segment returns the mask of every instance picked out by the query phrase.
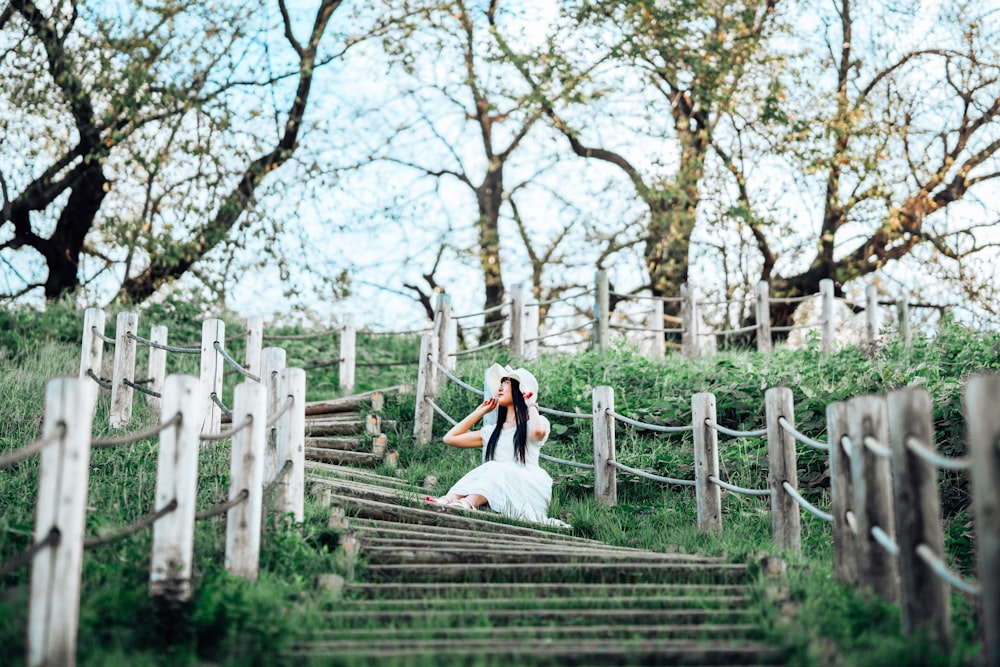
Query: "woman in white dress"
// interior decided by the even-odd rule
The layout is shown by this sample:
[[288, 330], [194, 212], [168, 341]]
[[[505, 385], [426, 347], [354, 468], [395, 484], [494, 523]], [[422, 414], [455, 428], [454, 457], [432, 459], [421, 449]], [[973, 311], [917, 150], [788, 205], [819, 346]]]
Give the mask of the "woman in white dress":
[[[475, 410], [449, 430], [443, 439], [446, 444], [461, 448], [483, 448], [483, 464], [469, 472], [454, 484], [446, 495], [436, 499], [428, 497], [429, 501], [467, 509], [486, 507], [495, 512], [514, 518], [565, 527], [569, 524], [547, 517], [552, 489], [552, 478], [539, 465], [539, 453], [551, 430], [548, 420], [539, 413], [537, 401], [538, 382], [528, 370], [493, 364], [487, 372], [487, 383], [491, 393]], [[469, 430], [494, 408], [497, 412], [497, 425], [487, 425], [477, 431]]]

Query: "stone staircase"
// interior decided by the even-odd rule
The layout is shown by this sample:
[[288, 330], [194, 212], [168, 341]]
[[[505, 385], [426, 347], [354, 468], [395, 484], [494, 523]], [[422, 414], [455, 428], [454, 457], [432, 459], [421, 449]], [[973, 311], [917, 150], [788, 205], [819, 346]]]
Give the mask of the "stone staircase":
[[[348, 575], [333, 586], [340, 592], [333, 607], [321, 611], [323, 630], [298, 639], [288, 658], [309, 665], [706, 665], [781, 664], [786, 653], [762, 639], [759, 588], [746, 565], [718, 558], [615, 547], [562, 531], [503, 519], [486, 511], [464, 511], [424, 502], [425, 491], [400, 479], [363, 469], [379, 456], [356, 458], [331, 452], [366, 453], [338, 447], [309, 445], [308, 484], [331, 511], [330, 523], [340, 534]], [[364, 418], [309, 418], [310, 439], [347, 439], [347, 435], [333, 431], [349, 421], [365, 423], [364, 437], [378, 440], [368, 423], [375, 409]]]

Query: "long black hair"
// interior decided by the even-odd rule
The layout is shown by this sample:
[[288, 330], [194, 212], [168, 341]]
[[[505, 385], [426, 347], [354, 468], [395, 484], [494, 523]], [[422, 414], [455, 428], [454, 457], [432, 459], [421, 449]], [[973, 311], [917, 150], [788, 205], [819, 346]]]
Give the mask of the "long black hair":
[[[514, 459], [524, 465], [526, 461], [526, 447], [528, 414], [527, 407], [519, 387], [519, 381], [509, 377], [509, 389], [512, 395], [515, 414], [516, 427], [514, 435]], [[500, 405], [497, 409], [497, 423], [488, 441], [485, 454], [485, 462], [494, 460], [496, 447], [502, 430], [502, 426], [506, 419], [508, 407]]]

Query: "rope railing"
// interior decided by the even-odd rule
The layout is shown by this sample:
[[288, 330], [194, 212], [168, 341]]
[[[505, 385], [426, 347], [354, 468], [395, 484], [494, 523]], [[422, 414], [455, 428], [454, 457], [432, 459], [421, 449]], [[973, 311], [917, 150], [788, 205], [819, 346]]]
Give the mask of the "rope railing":
[[425, 400], [430, 404], [433, 410], [439, 414], [449, 422], [453, 426], [459, 422], [453, 418], [449, 415], [429, 397], [424, 396]]
[[527, 305], [539, 307], [546, 306], [561, 302], [566, 302], [586, 296], [594, 294], [594, 289], [591, 288], [578, 294], [567, 296], [557, 298], [545, 301], [539, 301], [533, 302]]
[[615, 323], [609, 323], [609, 327], [613, 329], [628, 331], [657, 332], [658, 334], [661, 330], [638, 325], [623, 324]]
[[857, 518], [853, 511], [849, 510], [845, 512], [845, 521], [853, 534], [857, 536], [858, 532]]
[[509, 343], [509, 337], [505, 337], [480, 346], [451, 353], [448, 355], [451, 356], [456, 357], [474, 353]]
[[429, 333], [432, 329], [432, 327], [423, 327], [425, 328], [411, 330], [382, 332], [368, 331], [358, 332], [370, 336], [379, 336], [394, 335], [401, 336], [423, 334]]
[[109, 391], [113, 388], [111, 382], [98, 377], [91, 369], [87, 369], [86, 373], [88, 377], [95, 381], [99, 387], [105, 390]]
[[178, 503], [175, 498], [161, 509], [148, 514], [126, 527], [107, 535], [85, 539], [83, 545], [85, 549], [91, 548], [111, 543], [138, 532], [144, 528], [152, 524], [160, 518], [176, 510]]
[[543, 413], [558, 416], [575, 419], [593, 420], [594, 416], [590, 413], [584, 413], [563, 411], [539, 406], [538, 410]]
[[797, 297], [771, 297], [767, 300], [772, 304], [785, 304], [800, 303], [820, 296], [820, 293], [815, 293]]
[[232, 417], [232, 411], [222, 402], [217, 393], [213, 392], [210, 395], [212, 402], [215, 403], [226, 416], [231, 419]]
[[156, 398], [163, 398], [161, 393], [148, 388], [139, 383], [123, 378], [122, 383], [127, 386], [146, 395], [152, 396]]
[[722, 488], [732, 492], [744, 495], [759, 496], [757, 497], [773, 495], [770, 489], [753, 489], [742, 487], [720, 480], [715, 475], [709, 475], [707, 478], [709, 482], [713, 483]]
[[906, 441], [907, 448], [926, 462], [939, 468], [953, 471], [966, 470], [971, 467], [971, 459], [969, 456], [955, 457], [954, 458], [941, 455], [913, 437], [909, 437]]
[[783, 416], [778, 418], [778, 423], [783, 429], [794, 437], [798, 441], [816, 449], [829, 452], [830, 448], [829, 444], [821, 441], [816, 440], [805, 435], [800, 432]]
[[164, 350], [170, 352], [186, 354], [201, 354], [201, 347], [174, 346], [156, 342], [136, 335], [131, 332], [127, 332], [127, 337], [149, 347]]
[[876, 525], [871, 527], [870, 531], [873, 538], [892, 556], [899, 556], [900, 551], [897, 542], [880, 526]]
[[207, 510], [195, 513], [195, 520], [202, 520], [223, 514], [234, 507], [247, 500], [250, 496], [248, 489], [243, 489], [233, 498], [217, 505]]
[[588, 326], [588, 324], [582, 324], [560, 331], [552, 332], [527, 339], [526, 342], [534, 342], [541, 341], [546, 339], [577, 332], [583, 327]]
[[37, 553], [48, 547], [54, 547], [58, 545], [62, 536], [58, 529], [53, 527], [43, 540], [33, 544], [23, 551], [0, 565], [0, 576], [16, 570], [31, 561]]
[[693, 426], [689, 425], [683, 426], [664, 426], [649, 424], [629, 418], [609, 409], [608, 414], [617, 420], [643, 429], [657, 432], [672, 433], [688, 432], [693, 430]]
[[672, 297], [649, 295], [625, 294], [609, 291], [609, 295], [610, 295], [623, 300], [648, 300], [659, 301], [667, 303], [675, 303], [683, 301], [683, 297]]
[[865, 447], [874, 454], [883, 458], [891, 458], [891, 451], [889, 447], [881, 443], [877, 439], [867, 434], [863, 439], [863, 443]]
[[139, 441], [151, 438], [158, 435], [167, 429], [180, 425], [182, 417], [181, 413], [177, 413], [169, 420], [142, 430], [118, 436], [105, 438], [93, 439], [91, 442], [91, 448], [109, 448], [132, 444]]
[[[303, 366], [304, 370], [315, 370], [339, 364], [345, 360], [342, 358], [333, 359], [319, 362], [314, 362], [310, 364]], [[362, 364], [355, 364], [358, 365], [364, 365]]]
[[771, 332], [789, 332], [798, 330], [819, 328], [820, 323], [806, 323], [791, 325], [771, 326]]
[[742, 298], [718, 300], [699, 300], [697, 304], [702, 305], [716, 306], [725, 305], [749, 305], [753, 303], [755, 298], [752, 294]]
[[28, 458], [44, 449], [48, 445], [58, 441], [66, 434], [66, 423], [60, 423], [54, 431], [47, 436], [38, 439], [20, 448], [7, 453], [0, 456], [0, 469], [8, 467], [20, 461]]
[[294, 464], [292, 460], [286, 459], [281, 469], [277, 471], [274, 478], [266, 485], [263, 491], [263, 495], [266, 499], [270, 494], [278, 484], [283, 476], [293, 469]]
[[494, 313], [499, 311], [508, 306], [508, 302], [477, 312], [460, 315], [453, 316], [453, 319], [461, 319]]
[[592, 464], [581, 463], [563, 459], [540, 453], [539, 456], [540, 459], [572, 467], [590, 470], [594, 470], [595, 466]]
[[615, 460], [611, 460], [606, 463], [610, 466], [637, 476], [655, 481], [671, 484], [687, 486], [695, 486], [695, 481], [657, 475], [646, 471], [630, 467]]
[[265, 424], [265, 428], [271, 428], [276, 425], [280, 418], [291, 408], [294, 403], [294, 398], [292, 395], [288, 395], [280, 407], [267, 420]]
[[707, 333], [717, 335], [731, 335], [757, 330], [757, 325], [748, 325], [742, 327], [718, 330], [714, 330]]
[[250, 426], [253, 421], [253, 415], [248, 415], [245, 419], [228, 430], [223, 432], [212, 434], [202, 434], [198, 437], [203, 441], [217, 442], [231, 438], [234, 434]]
[[435, 360], [430, 360], [437, 369], [440, 372], [453, 382], [466, 389], [482, 397], [484, 396], [484, 391], [476, 388], [463, 381], [450, 372], [447, 368]]
[[844, 453], [849, 460], [853, 457], [853, 453], [854, 447], [853, 443], [848, 436], [845, 435], [841, 437], [840, 442], [841, 447]]
[[824, 521], [833, 523], [833, 515], [829, 513], [824, 512], [816, 507], [802, 496], [788, 481], [782, 481], [782, 487], [800, 506], [811, 514]]
[[260, 377], [261, 376], [253, 374], [241, 365], [234, 359], [227, 352], [220, 342], [214, 341], [214, 349], [220, 354], [227, 363], [245, 377], [258, 382], [262, 381]]
[[937, 576], [954, 588], [973, 596], [982, 596], [982, 588], [979, 582], [966, 580], [950, 569], [929, 545], [921, 543], [916, 548], [916, 554]]
[[751, 430], [738, 430], [730, 429], [721, 425], [714, 421], [706, 419], [704, 423], [720, 433], [733, 437], [758, 437], [766, 435], [768, 429], [764, 428]]
[[317, 338], [327, 336], [334, 334], [338, 334], [342, 332], [341, 328], [331, 329], [319, 332], [313, 332], [305, 334], [263, 334], [262, 339], [278, 340], [303, 340]]
[[114, 345], [116, 344], [116, 339], [112, 337], [109, 337], [98, 331], [96, 326], [92, 326], [91, 330], [94, 336], [106, 343]]
[[383, 367], [406, 366], [410, 366], [419, 364], [419, 359], [413, 359], [411, 360], [405, 360], [393, 362], [362, 362], [356, 363], [356, 367]]

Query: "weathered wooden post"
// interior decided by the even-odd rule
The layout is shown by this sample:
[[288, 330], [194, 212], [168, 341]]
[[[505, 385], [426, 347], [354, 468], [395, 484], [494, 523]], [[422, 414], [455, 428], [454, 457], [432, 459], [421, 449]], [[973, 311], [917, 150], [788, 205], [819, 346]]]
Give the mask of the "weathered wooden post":
[[[261, 383], [265, 390], [267, 410], [268, 415], [275, 414], [283, 400], [280, 374], [286, 367], [286, 351], [279, 347], [267, 347], [262, 350], [260, 357], [260, 373]], [[275, 435], [277, 430], [273, 427], [266, 430], [263, 460], [263, 474], [265, 480], [272, 480], [279, 467]]]
[[138, 313], [122, 312], [117, 316], [116, 327], [116, 338], [113, 376], [111, 394], [111, 406], [109, 416], [109, 426], [116, 429], [126, 425], [131, 421], [133, 405], [133, 388], [125, 383], [125, 380], [135, 383], [135, 373], [136, 341], [129, 334], [136, 335], [138, 328]]
[[417, 444], [429, 444], [432, 438], [434, 410], [429, 401], [434, 399], [433, 386], [434, 370], [433, 363], [437, 355], [437, 337], [427, 334], [421, 337], [419, 364], [415, 395], [414, 436]]
[[524, 361], [525, 355], [525, 321], [526, 285], [520, 284], [511, 290], [510, 313], [510, 352], [513, 358]]
[[868, 285], [866, 288], [866, 343], [873, 349], [877, 343], [881, 322], [878, 300], [878, 291], [876, 285]]
[[84, 314], [81, 353], [81, 359], [79, 371], [79, 377], [88, 378], [88, 370], [96, 377], [100, 377], [101, 367], [103, 358], [105, 325], [106, 315], [102, 308], [87, 308]]
[[258, 577], [262, 518], [263, 472], [263, 460], [267, 404], [265, 387], [255, 382], [245, 380], [234, 388], [233, 424], [236, 428], [248, 418], [252, 419], [248, 427], [239, 429], [232, 437], [229, 499], [234, 500], [245, 492], [247, 498], [227, 511], [226, 545], [224, 562], [227, 572], [253, 580]]
[[38, 477], [38, 490], [35, 510], [34, 543], [50, 540], [48, 546], [35, 553], [32, 560], [28, 613], [27, 664], [31, 667], [46, 665], [75, 666], [85, 520], [89, 477], [91, 430], [96, 395], [91, 378], [56, 378], [46, 384], [43, 437], [52, 437], [63, 431], [62, 436], [41, 450]]
[[457, 359], [454, 355], [457, 345], [455, 338], [457, 333], [457, 324], [452, 315], [452, 303], [449, 295], [442, 293], [438, 293], [436, 300], [433, 328], [433, 334], [437, 340], [437, 349], [441, 364], [450, 371], [455, 371]]
[[275, 511], [280, 516], [291, 516], [295, 523], [302, 523], [304, 519], [305, 413], [306, 393], [306, 372], [301, 368], [284, 368], [279, 373], [279, 386], [282, 394], [281, 403], [291, 398], [292, 404], [277, 421], [277, 461], [281, 470], [286, 464], [291, 465], [290, 470], [286, 471], [274, 489], [274, 500]]
[[698, 530], [702, 532], [713, 532], [721, 535], [722, 527], [721, 500], [721, 488], [709, 478], [718, 479], [719, 472], [718, 449], [718, 432], [710, 425], [716, 423], [716, 399], [713, 393], [703, 392], [692, 395], [692, 416], [695, 474], [696, 508]]
[[[148, 347], [148, 376], [149, 380], [148, 389], [162, 395], [165, 386], [167, 351], [160, 346], [166, 346], [168, 339], [168, 328], [163, 325], [152, 325], [150, 332], [150, 342], [154, 344]], [[163, 402], [161, 398], [146, 393], [145, 397], [147, 404], [156, 415], [160, 414]]]
[[936, 466], [914, 453], [907, 444], [911, 438], [928, 449], [934, 450], [933, 406], [930, 394], [923, 388], [914, 387], [891, 392], [887, 395], [889, 436], [890, 440], [897, 539], [899, 550], [901, 627], [906, 635], [920, 629], [928, 630], [940, 643], [947, 643], [951, 635], [950, 589], [917, 554], [917, 547], [922, 544], [929, 546], [938, 557], [944, 556], [944, 541]]
[[596, 278], [596, 296], [594, 306], [594, 351], [602, 352], [607, 350], [609, 345], [609, 332], [610, 296], [608, 280], [606, 271], [602, 269], [597, 271]]
[[797, 460], [797, 449], [795, 437], [783, 428], [779, 422], [782, 417], [794, 427], [794, 405], [792, 391], [786, 387], [774, 387], [765, 391], [765, 404], [769, 467], [768, 474], [768, 484], [771, 494], [771, 521], [773, 541], [778, 550], [799, 552], [801, 548], [801, 524], [799, 503], [784, 488], [785, 481], [797, 491], [798, 487]]
[[247, 318], [246, 324], [247, 328], [246, 339], [246, 344], [244, 358], [244, 369], [249, 373], [253, 375], [260, 376], [261, 370], [261, 356], [263, 344], [263, 332], [264, 326], [262, 317], [255, 316]]
[[755, 308], [757, 323], [757, 350], [768, 354], [772, 352], [769, 285], [766, 281], [760, 281], [756, 284], [755, 293]]
[[[524, 361], [531, 362], [538, 360], [539, 351], [540, 315], [541, 305], [535, 300], [531, 299], [525, 305], [524, 333], [525, 339], [524, 343], [525, 347]], [[530, 291], [528, 297], [531, 297]]]
[[983, 374], [971, 377], [967, 384], [964, 397], [970, 452], [972, 461], [971, 476], [976, 526], [978, 571], [983, 609], [983, 619], [985, 664], [991, 667], [1000, 667], [1000, 397], [1000, 374]]
[[912, 334], [910, 326], [909, 303], [905, 300], [897, 303], [897, 309], [899, 325], [899, 332], [905, 347], [909, 347], [912, 342]]
[[876, 453], [864, 442], [869, 438], [882, 447], [888, 447], [888, 427], [886, 401], [882, 396], [867, 395], [850, 398], [847, 403], [849, 434], [853, 447], [851, 463], [854, 488], [854, 503], [857, 522], [857, 551], [859, 584], [863, 587], [870, 586], [888, 603], [898, 603], [899, 572], [896, 557], [886, 552], [873, 534], [873, 528], [879, 528], [891, 538], [895, 533], [892, 501], [890, 459]]
[[647, 328], [651, 331], [644, 340], [645, 356], [654, 360], [661, 360], [665, 357], [664, 350], [665, 346], [664, 305], [663, 301], [659, 299], [653, 299], [651, 309], [647, 315]]
[[356, 375], [356, 328], [351, 322], [347, 322], [342, 328], [340, 333], [339, 388], [348, 395], [354, 391]]
[[836, 332], [834, 282], [830, 279], [822, 279], [819, 283], [819, 287], [821, 298], [821, 346], [823, 351], [831, 354], [834, 350], [835, 333]]
[[163, 390], [163, 407], [161, 421], [168, 421], [179, 416], [181, 421], [173, 427], [163, 430], [159, 436], [156, 488], [154, 498], [154, 511], [161, 511], [173, 502], [176, 508], [153, 523], [149, 588], [149, 594], [164, 601], [168, 606], [189, 600], [192, 592], [191, 585], [200, 442], [200, 406], [198, 402], [199, 382], [194, 376], [175, 374], [165, 378]]
[[201, 433], [207, 435], [219, 433], [221, 423], [222, 411], [221, 407], [211, 398], [215, 395], [221, 403], [222, 398], [223, 376], [225, 365], [225, 360], [215, 347], [215, 343], [225, 343], [225, 322], [220, 319], [209, 319], [203, 321], [200, 358], [200, 395], [203, 406], [201, 424]]
[[596, 502], [613, 507], [617, 503], [617, 470], [608, 463], [616, 460], [615, 443], [615, 419], [611, 414], [614, 410], [614, 389], [609, 386], [596, 386], [593, 391], [592, 405], [593, 411], [593, 438], [595, 485], [594, 490]]
[[847, 517], [849, 512], [855, 517], [854, 502], [854, 490], [851, 460], [853, 453], [853, 445], [845, 445], [842, 440], [849, 435], [846, 402], [835, 402], [826, 405], [827, 441], [829, 445], [831, 481], [831, 512], [833, 517], [832, 532], [835, 570], [841, 581], [852, 585], [858, 581], [857, 564], [857, 538]]
[[682, 357], [696, 357], [700, 352], [700, 317], [695, 292], [688, 284], [684, 283], [680, 286], [682, 330]]

